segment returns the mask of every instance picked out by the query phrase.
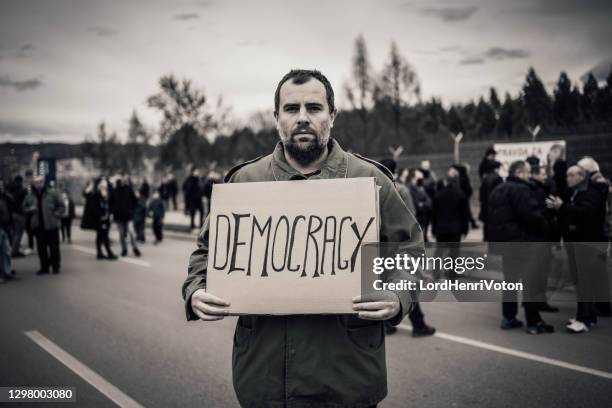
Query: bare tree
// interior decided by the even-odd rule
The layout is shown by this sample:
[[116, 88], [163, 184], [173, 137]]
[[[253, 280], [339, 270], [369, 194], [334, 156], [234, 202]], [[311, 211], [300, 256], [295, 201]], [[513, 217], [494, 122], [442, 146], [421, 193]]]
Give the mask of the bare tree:
[[373, 96], [374, 82], [365, 40], [363, 36], [359, 35], [355, 41], [355, 50], [352, 62], [352, 77], [350, 81], [345, 84], [345, 90], [347, 97], [353, 108], [359, 110], [363, 116], [372, 105], [373, 101]]
[[190, 80], [184, 79], [180, 81], [171, 74], [162, 77], [159, 82], [160, 91], [147, 99], [148, 106], [161, 112], [163, 116], [160, 125], [160, 142], [165, 143], [171, 135], [186, 125], [190, 125], [202, 135], [210, 139], [213, 137], [212, 133], [219, 130], [223, 125], [229, 110], [224, 109], [221, 97], [218, 98], [214, 111], [209, 106], [207, 98], [203, 90], [197, 89]]
[[383, 69], [376, 93], [378, 99], [387, 99], [391, 104], [393, 110], [395, 133], [399, 135], [399, 127], [402, 107], [420, 101], [420, 83], [415, 70], [405, 57], [400, 54], [396, 43], [392, 42], [388, 60]]

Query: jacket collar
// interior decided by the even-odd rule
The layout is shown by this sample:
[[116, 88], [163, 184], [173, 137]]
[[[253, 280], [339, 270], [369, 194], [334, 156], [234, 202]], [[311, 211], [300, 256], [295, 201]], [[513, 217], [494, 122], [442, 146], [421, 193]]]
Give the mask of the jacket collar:
[[320, 179], [343, 178], [347, 178], [348, 158], [347, 153], [343, 150], [335, 139], [330, 138], [328, 145], [328, 155], [326, 159], [322, 164], [320, 171], [306, 175], [301, 173], [289, 165], [286, 159], [282, 142], [278, 142], [272, 155], [272, 159], [271, 164], [273, 176], [276, 181], [281, 181], [307, 179]]
[[508, 176], [506, 180], [508, 182], [514, 182], [524, 184], [531, 187], [534, 185], [531, 182], [531, 181], [521, 179], [521, 178], [514, 176]]

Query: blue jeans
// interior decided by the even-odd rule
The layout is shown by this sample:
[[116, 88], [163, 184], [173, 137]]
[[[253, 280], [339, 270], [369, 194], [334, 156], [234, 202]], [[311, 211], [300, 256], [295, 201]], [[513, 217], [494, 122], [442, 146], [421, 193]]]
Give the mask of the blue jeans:
[[122, 250], [122, 252], [127, 252], [128, 249], [127, 244], [127, 240], [128, 234], [133, 249], [135, 250], [138, 249], [134, 234], [130, 226], [131, 222], [129, 221], [117, 221], [116, 223], [118, 228], [120, 241]]

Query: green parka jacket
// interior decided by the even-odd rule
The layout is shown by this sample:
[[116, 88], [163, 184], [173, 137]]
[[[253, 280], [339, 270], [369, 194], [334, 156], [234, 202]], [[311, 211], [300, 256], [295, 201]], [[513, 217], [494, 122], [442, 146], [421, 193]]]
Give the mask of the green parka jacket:
[[[45, 188], [42, 192], [42, 212], [44, 229], [47, 231], [60, 228], [61, 224], [61, 217], [64, 213], [66, 209], [63, 201], [59, 193], [53, 188]], [[32, 230], [39, 230], [41, 223], [39, 219], [39, 212], [38, 208], [39, 202], [35, 191], [32, 189], [24, 199], [23, 206], [24, 213], [31, 215], [30, 223]]]
[[[300, 315], [282, 316], [250, 315], [239, 317], [235, 331], [232, 363], [234, 388], [241, 405], [245, 407], [366, 407], [376, 404], [386, 397], [387, 387], [383, 321], [360, 320], [356, 315]], [[312, 179], [374, 177], [380, 186], [381, 242], [399, 242], [422, 247], [422, 233], [414, 217], [400, 198], [387, 169], [377, 163], [343, 151], [337, 142], [331, 138], [328, 157], [320, 172], [307, 178]], [[232, 169], [225, 178], [229, 182], [281, 181], [306, 178], [287, 164], [282, 146], [279, 142], [272, 154], [243, 164]], [[189, 261], [188, 276], [182, 287], [188, 321], [198, 319], [190, 307], [190, 298], [195, 290], [206, 287], [206, 275], [208, 256], [208, 218]], [[411, 307], [411, 299], [407, 292], [397, 291], [401, 306], [401, 312], [391, 320], [393, 324], [398, 324]], [[407, 272], [398, 271], [389, 281], [412, 278]]]

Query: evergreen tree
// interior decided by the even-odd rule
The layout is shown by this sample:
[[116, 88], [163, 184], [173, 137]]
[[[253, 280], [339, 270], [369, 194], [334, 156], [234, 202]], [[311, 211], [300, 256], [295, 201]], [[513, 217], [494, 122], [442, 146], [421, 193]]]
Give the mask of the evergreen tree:
[[494, 87], [490, 87], [489, 103], [496, 115], [499, 115], [501, 107], [501, 103], [499, 99], [496, 91]]
[[496, 126], [496, 122], [495, 113], [491, 106], [481, 97], [479, 100], [476, 110], [476, 117], [475, 122], [477, 127], [476, 130], [476, 134], [480, 139], [484, 139], [486, 137], [491, 137], [494, 132]]
[[499, 119], [497, 123], [497, 132], [501, 135], [506, 137], [510, 137], [513, 133], [514, 129], [515, 109], [515, 103], [512, 99], [509, 93], [506, 93], [504, 102], [501, 107], [500, 112]]
[[552, 122], [552, 105], [551, 100], [542, 82], [535, 72], [534, 68], [530, 68], [526, 77], [525, 83], [523, 86], [522, 100], [524, 105], [527, 122], [532, 128], [538, 125], [545, 126]]
[[593, 123], [597, 118], [597, 102], [599, 90], [598, 84], [595, 78], [592, 73], [589, 73], [587, 79], [584, 84], [582, 93], [581, 104], [581, 108], [584, 118], [587, 123]]
[[555, 122], [558, 125], [564, 127], [577, 125], [578, 120], [578, 107], [575, 103], [574, 97], [572, 94], [571, 81], [565, 72], [561, 72], [558, 82], [554, 91], [554, 95], [553, 110]]
[[465, 133], [465, 127], [462, 119], [458, 111], [455, 106], [451, 106], [448, 113], [448, 127], [450, 131], [454, 134]]

